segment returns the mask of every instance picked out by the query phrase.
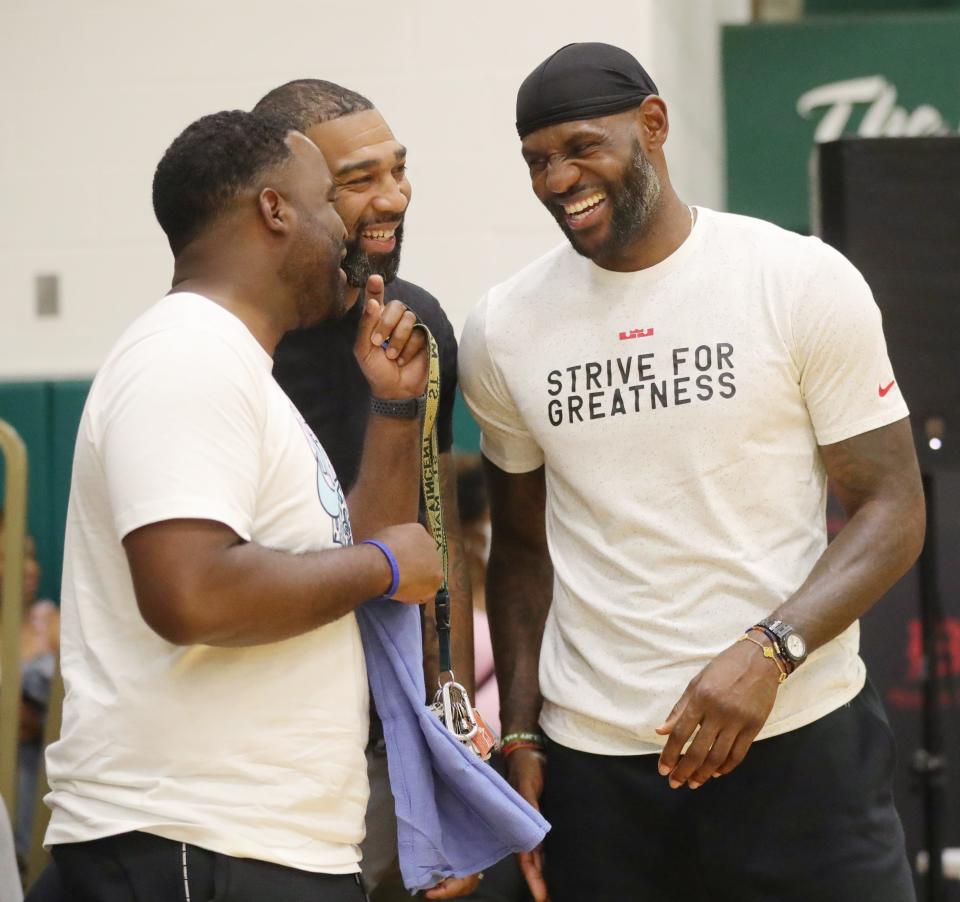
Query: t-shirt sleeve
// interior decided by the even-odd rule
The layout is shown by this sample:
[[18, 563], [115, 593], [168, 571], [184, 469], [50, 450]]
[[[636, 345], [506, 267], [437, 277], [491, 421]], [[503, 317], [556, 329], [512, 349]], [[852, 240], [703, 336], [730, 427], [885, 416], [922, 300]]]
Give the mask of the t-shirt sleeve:
[[806, 288], [800, 291], [792, 320], [795, 350], [800, 376], [800, 387], [819, 446], [831, 444], [892, 423], [907, 416], [908, 409], [896, 381], [887, 351], [880, 311], [865, 280], [856, 268], [838, 252], [816, 239], [810, 239], [814, 253], [804, 277]]
[[531, 472], [544, 464], [542, 449], [526, 428], [501, 372], [490, 353], [486, 324], [488, 299], [485, 297], [469, 316], [461, 337], [459, 356], [459, 368], [461, 389], [468, 407], [481, 429], [481, 451], [485, 457], [502, 470], [512, 473]]
[[120, 539], [140, 526], [171, 519], [208, 519], [224, 523], [245, 540], [249, 540], [257, 498], [263, 425], [263, 384], [257, 377], [255, 364], [212, 333], [172, 330], [146, 338], [114, 363], [109, 389], [99, 414], [99, 446], [117, 535]]

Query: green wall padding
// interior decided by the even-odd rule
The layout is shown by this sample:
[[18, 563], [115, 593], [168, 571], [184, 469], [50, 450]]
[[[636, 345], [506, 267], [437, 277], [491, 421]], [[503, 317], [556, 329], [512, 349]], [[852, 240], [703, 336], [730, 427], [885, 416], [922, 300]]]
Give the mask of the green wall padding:
[[455, 404], [453, 421], [454, 433], [454, 450], [461, 452], [478, 452], [480, 444], [480, 430], [468, 409], [461, 393], [458, 387]]
[[[38, 559], [42, 569], [39, 597], [59, 599], [59, 567], [51, 564], [59, 559], [56, 548], [51, 491], [50, 401], [50, 386], [44, 382], [13, 382], [0, 384], [0, 417], [16, 429], [27, 448], [28, 460], [28, 529], [35, 539]], [[0, 456], [0, 504], [5, 491], [5, 463]]]

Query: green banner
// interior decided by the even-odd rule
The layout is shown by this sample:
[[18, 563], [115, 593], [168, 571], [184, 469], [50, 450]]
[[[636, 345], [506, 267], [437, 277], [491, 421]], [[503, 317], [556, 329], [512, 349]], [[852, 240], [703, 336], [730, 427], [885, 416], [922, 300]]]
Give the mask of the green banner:
[[799, 232], [809, 232], [809, 162], [815, 142], [834, 140], [844, 134], [869, 137], [957, 134], [960, 122], [960, 13], [813, 19], [795, 24], [735, 26], [724, 28], [723, 53], [728, 191], [728, 210], [764, 218]]

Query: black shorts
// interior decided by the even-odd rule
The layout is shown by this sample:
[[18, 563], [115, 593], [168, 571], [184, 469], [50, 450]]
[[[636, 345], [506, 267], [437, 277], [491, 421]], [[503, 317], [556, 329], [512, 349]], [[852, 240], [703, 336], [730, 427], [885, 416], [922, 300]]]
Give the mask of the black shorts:
[[916, 900], [900, 821], [893, 804], [892, 784], [895, 756], [893, 736], [878, 696], [869, 683], [853, 701], [806, 727], [755, 743], [737, 769], [692, 791], [685, 787], [672, 791], [657, 771], [658, 755], [610, 756], [582, 753], [548, 741], [543, 813], [553, 825], [545, 840], [546, 870], [551, 902], [905, 902]]
[[311, 873], [257, 860], [235, 858], [141, 832], [131, 832], [92, 841], [52, 846], [52, 852], [65, 892], [65, 898], [73, 902], [268, 902], [365, 902], [366, 898], [358, 874], [338, 875]]

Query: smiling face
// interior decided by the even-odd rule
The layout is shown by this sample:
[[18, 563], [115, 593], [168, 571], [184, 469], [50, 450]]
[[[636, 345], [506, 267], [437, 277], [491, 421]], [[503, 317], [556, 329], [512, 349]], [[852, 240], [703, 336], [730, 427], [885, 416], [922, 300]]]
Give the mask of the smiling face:
[[386, 283], [395, 278], [399, 265], [404, 216], [411, 196], [411, 188], [406, 176], [406, 148], [397, 141], [381, 115], [375, 110], [367, 110], [328, 121], [312, 127], [306, 133], [322, 151], [333, 175], [336, 191], [336, 208], [347, 229], [347, 254], [343, 265], [350, 285], [361, 288], [370, 274], [381, 274]]
[[622, 255], [647, 232], [658, 211], [662, 192], [661, 178], [641, 143], [637, 112], [632, 110], [625, 113], [593, 119], [560, 123], [529, 134], [522, 140], [522, 154], [528, 166], [534, 192], [555, 219], [575, 250], [601, 265]]

